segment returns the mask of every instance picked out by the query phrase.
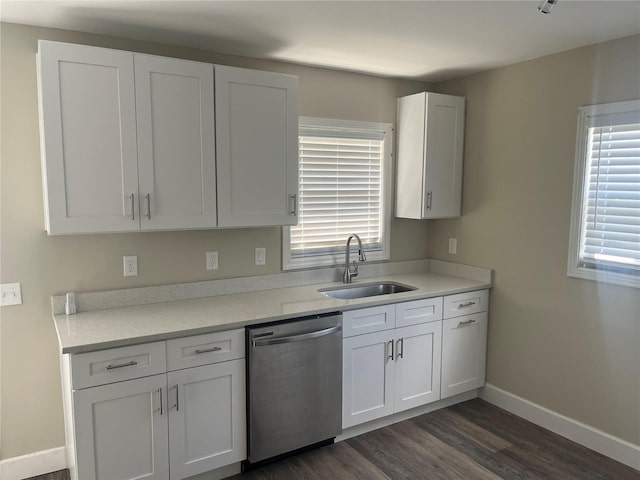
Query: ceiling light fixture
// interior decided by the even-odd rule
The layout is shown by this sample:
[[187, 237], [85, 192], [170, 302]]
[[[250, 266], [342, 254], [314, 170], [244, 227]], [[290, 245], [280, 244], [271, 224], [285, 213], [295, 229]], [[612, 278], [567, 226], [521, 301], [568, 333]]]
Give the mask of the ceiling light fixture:
[[542, 0], [538, 7], [539, 12], [543, 14], [549, 14], [554, 5], [559, 1], [557, 0]]

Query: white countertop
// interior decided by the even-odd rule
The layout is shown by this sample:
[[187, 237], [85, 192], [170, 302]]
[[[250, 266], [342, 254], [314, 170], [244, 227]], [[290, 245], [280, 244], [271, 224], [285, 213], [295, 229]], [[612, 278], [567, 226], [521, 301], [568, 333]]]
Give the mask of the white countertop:
[[408, 292], [346, 300], [330, 298], [318, 292], [320, 288], [339, 287], [341, 283], [327, 283], [214, 296], [209, 297], [90, 311], [71, 315], [53, 315], [62, 353], [77, 353], [231, 329], [302, 316], [360, 308], [458, 293], [491, 287], [491, 283], [429, 272], [380, 276], [354, 281], [353, 285], [384, 281], [391, 281], [414, 286], [418, 289]]

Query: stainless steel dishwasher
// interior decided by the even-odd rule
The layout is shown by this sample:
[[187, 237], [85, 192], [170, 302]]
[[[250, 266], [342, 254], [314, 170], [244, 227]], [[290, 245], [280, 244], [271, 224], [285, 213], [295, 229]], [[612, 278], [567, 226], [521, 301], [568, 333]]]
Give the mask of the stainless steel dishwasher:
[[335, 313], [303, 318], [278, 323], [247, 328], [247, 350], [248, 452], [248, 462], [243, 463], [243, 469], [248, 470], [257, 463], [317, 444], [330, 443], [342, 430], [342, 315]]

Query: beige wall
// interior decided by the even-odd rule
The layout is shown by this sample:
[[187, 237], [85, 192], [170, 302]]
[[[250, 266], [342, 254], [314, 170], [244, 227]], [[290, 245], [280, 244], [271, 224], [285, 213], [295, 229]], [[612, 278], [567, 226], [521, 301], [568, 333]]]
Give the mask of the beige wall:
[[[1, 283], [22, 282], [24, 305], [2, 308], [1, 316], [2, 449], [0, 459], [64, 445], [64, 436], [56, 337], [50, 313], [49, 296], [70, 291], [91, 291], [271, 273], [281, 271], [281, 228], [275, 228], [49, 237], [44, 233], [36, 88], [35, 56], [37, 38], [87, 44], [295, 74], [300, 77], [300, 115], [395, 123], [395, 102], [397, 96], [424, 90], [425, 86], [419, 83], [221, 55], [200, 51], [66, 31], [2, 24], [1, 29], [1, 195]], [[427, 228], [424, 222], [393, 219], [391, 235], [391, 260], [425, 258], [427, 254]], [[121, 257], [126, 254], [139, 255], [139, 277], [122, 278]], [[204, 270], [204, 253], [208, 250], [218, 250], [220, 268], [216, 273]], [[253, 248], [267, 247], [267, 266], [253, 266]]]
[[[430, 257], [495, 269], [495, 286], [491, 295], [488, 361], [488, 381], [496, 386], [633, 443], [640, 444], [640, 290], [566, 277], [577, 111], [578, 106], [640, 98], [640, 35], [629, 38], [566, 52], [436, 85], [436, 91], [467, 96], [467, 107], [462, 218], [430, 223]], [[458, 237], [458, 255], [447, 254], [447, 238]]]

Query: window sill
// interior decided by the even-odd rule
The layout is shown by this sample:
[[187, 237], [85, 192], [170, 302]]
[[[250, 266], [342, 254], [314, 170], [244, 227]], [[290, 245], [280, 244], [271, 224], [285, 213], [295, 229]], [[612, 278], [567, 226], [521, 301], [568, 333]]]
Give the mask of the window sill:
[[619, 285], [635, 288], [640, 288], [640, 277], [636, 276], [600, 270], [596, 270], [588, 268], [582, 268], [577, 266], [568, 268], [567, 275], [571, 277]]

